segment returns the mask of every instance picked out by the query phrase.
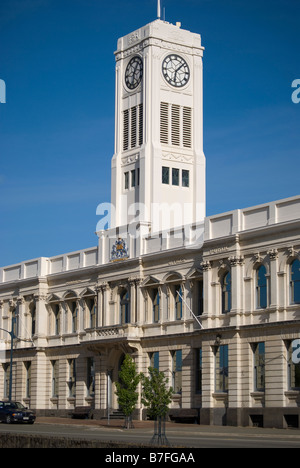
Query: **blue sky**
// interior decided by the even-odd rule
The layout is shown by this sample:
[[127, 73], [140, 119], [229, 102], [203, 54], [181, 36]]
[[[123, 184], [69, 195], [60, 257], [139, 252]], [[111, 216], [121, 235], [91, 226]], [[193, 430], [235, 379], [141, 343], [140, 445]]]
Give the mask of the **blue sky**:
[[[0, 105], [0, 264], [7, 265], [42, 256], [52, 256], [96, 245], [97, 204], [110, 201], [110, 166], [114, 148], [114, 54], [118, 38], [156, 19], [156, 0], [114, 0], [107, 2], [100, 0], [0, 0], [0, 79], [5, 80], [7, 88], [7, 103]], [[300, 104], [293, 104], [291, 97], [293, 80], [300, 79], [300, 0], [295, 0], [162, 0], [167, 22], [181, 21], [183, 28], [201, 34], [204, 47], [204, 147], [207, 160], [207, 214], [211, 215], [299, 194]]]

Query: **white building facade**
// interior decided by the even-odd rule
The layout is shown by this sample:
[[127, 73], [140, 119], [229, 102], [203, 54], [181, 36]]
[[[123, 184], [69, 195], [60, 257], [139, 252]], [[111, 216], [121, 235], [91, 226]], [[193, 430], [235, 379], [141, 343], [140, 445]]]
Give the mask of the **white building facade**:
[[[293, 341], [300, 337], [300, 196], [205, 218], [205, 157], [203, 153], [202, 108], [202, 63], [203, 49], [200, 36], [158, 20], [119, 40], [116, 55], [116, 115], [115, 152], [112, 162], [112, 198], [111, 229], [98, 231], [98, 245], [93, 248], [49, 258], [41, 258], [0, 269], [0, 399], [9, 396], [10, 360], [10, 337], [5, 330], [10, 331], [15, 320], [12, 397], [37, 410], [39, 414], [67, 416], [78, 406], [91, 406], [94, 418], [106, 417], [118, 409], [115, 386], [124, 354], [132, 354], [139, 371], [146, 373], [150, 364], [166, 374], [175, 391], [170, 414], [181, 418], [194, 410], [201, 424], [260, 425], [267, 427], [299, 427], [300, 368], [293, 358]], [[139, 400], [134, 417], [145, 418], [145, 410]]]

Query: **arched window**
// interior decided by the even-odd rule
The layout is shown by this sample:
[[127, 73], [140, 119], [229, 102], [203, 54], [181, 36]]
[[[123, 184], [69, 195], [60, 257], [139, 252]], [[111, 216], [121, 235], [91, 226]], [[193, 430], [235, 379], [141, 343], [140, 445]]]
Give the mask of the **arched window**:
[[78, 310], [77, 301], [76, 303], [75, 301], [71, 303], [72, 321], [72, 333], [76, 333], [78, 329]]
[[159, 322], [160, 318], [160, 300], [159, 291], [156, 287], [156, 289], [153, 289], [152, 294], [153, 313], [153, 322], [155, 323]]
[[36, 333], [36, 306], [34, 303], [30, 309], [31, 321], [31, 336], [33, 337]]
[[19, 332], [19, 326], [18, 321], [19, 317], [16, 308], [13, 308], [11, 316], [12, 320], [11, 330], [13, 333], [15, 337], [17, 337]]
[[262, 265], [257, 269], [256, 276], [256, 304], [258, 309], [262, 309], [267, 308], [268, 303], [267, 296], [267, 280], [266, 273], [267, 275], [266, 269], [264, 265]]
[[88, 298], [86, 301], [87, 306], [88, 310], [88, 327], [93, 329], [96, 328], [97, 324], [97, 306], [95, 298]]
[[182, 289], [180, 285], [176, 285], [175, 288], [175, 320], [181, 320], [182, 318]]
[[230, 311], [231, 309], [231, 274], [228, 270], [228, 272], [224, 274], [221, 284], [222, 288], [222, 313], [224, 314]]
[[61, 325], [61, 311], [59, 303], [54, 306], [54, 333], [56, 336], [60, 335]]
[[290, 278], [291, 298], [291, 303], [294, 304], [300, 304], [300, 259], [295, 259], [290, 266]]
[[129, 291], [126, 289], [121, 292], [120, 297], [121, 320], [121, 323], [122, 325], [130, 323], [130, 304]]

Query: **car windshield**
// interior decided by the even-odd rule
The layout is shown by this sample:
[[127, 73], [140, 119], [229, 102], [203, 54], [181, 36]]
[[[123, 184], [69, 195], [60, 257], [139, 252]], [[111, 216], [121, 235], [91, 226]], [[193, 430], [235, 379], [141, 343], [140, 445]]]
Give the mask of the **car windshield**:
[[17, 409], [25, 409], [25, 406], [20, 403], [21, 402], [16, 402], [15, 405]]
[[17, 402], [7, 402], [9, 403], [5, 403], [4, 402], [3, 407], [11, 409], [25, 409], [25, 408], [21, 403]]

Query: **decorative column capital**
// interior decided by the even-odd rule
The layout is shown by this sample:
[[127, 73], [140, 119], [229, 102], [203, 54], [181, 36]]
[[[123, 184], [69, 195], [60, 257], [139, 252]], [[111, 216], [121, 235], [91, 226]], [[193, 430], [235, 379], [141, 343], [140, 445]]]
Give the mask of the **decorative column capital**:
[[242, 266], [244, 263], [244, 257], [242, 256], [232, 256], [228, 259], [229, 261], [231, 266], [233, 267], [238, 266]]
[[277, 259], [278, 257], [278, 250], [276, 249], [272, 249], [267, 252], [267, 253], [269, 256], [271, 261], [273, 261]]
[[203, 271], [207, 271], [211, 270], [212, 266], [210, 261], [205, 261], [201, 262], [200, 266]]

